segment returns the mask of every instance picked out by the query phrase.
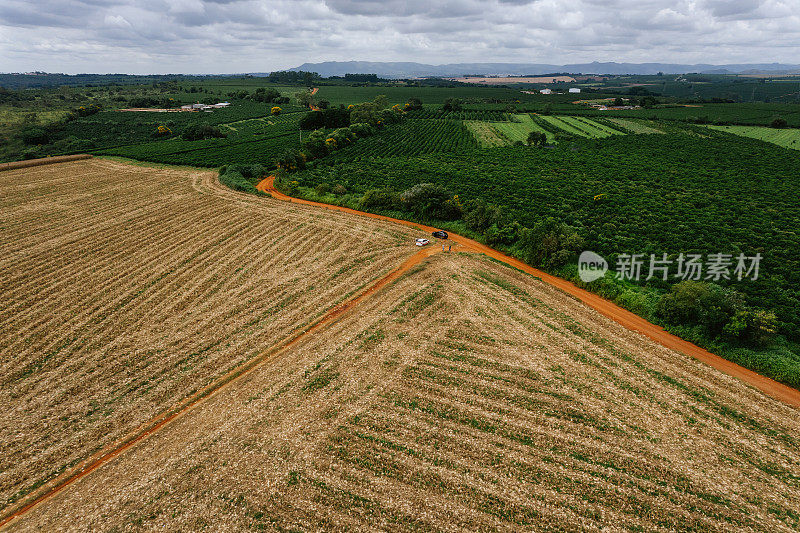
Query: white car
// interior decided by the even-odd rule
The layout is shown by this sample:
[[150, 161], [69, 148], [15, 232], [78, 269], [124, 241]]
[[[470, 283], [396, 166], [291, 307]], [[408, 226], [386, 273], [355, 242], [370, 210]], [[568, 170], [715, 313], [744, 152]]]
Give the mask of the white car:
[[416, 246], [420, 246], [421, 247], [429, 244], [430, 241], [428, 239], [424, 238], [417, 238], [415, 242]]

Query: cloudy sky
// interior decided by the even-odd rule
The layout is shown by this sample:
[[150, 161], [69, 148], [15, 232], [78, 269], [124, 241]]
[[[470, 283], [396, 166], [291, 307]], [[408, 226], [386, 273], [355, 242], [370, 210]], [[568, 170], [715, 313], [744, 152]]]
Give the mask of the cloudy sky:
[[214, 73], [270, 71], [310, 62], [355, 60], [372, 61], [414, 61], [426, 63], [483, 62], [573, 63], [594, 61], [709, 63], [773, 62], [800, 63], [800, 0], [383, 0], [0, 0], [0, 72], [42, 70], [51, 72]]

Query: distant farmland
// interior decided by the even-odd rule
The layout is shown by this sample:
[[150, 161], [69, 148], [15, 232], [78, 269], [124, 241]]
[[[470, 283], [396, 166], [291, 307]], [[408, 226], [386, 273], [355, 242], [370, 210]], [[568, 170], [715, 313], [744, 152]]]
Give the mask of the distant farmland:
[[521, 83], [531, 84], [532, 83], [549, 84], [561, 82], [576, 82], [575, 78], [568, 76], [545, 76], [523, 77], [510, 76], [506, 77], [466, 77], [446, 78], [455, 81], [465, 83], [471, 83], [489, 85], [499, 85]]

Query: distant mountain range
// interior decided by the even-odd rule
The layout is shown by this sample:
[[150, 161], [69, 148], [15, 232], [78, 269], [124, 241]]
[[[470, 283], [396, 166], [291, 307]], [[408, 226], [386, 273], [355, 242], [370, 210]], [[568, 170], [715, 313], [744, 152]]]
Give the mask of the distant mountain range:
[[779, 74], [800, 73], [800, 65], [793, 65], [776, 63], [764, 64], [730, 64], [722, 65], [700, 64], [636, 63], [596, 62], [589, 63], [560, 65], [531, 63], [461, 63], [434, 65], [411, 62], [382, 62], [347, 61], [341, 62], [306, 63], [288, 70], [316, 72], [325, 77], [349, 74], [376, 74], [384, 78], [451, 77], [473, 74], [482, 75], [535, 75], [555, 73], [588, 74], [656, 74], [660, 72], [667, 74], [698, 73], [715, 74], [754, 74], [763, 73], [773, 75]]

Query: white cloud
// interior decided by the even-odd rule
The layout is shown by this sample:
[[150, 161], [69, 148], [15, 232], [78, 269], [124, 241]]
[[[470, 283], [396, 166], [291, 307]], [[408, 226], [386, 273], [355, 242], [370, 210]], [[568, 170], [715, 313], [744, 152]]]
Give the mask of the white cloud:
[[413, 61], [429, 63], [480, 62], [577, 63], [591, 61], [675, 62], [688, 63], [776, 62], [797, 63], [800, 56], [800, 23], [795, 0], [530, 0], [38, 0], [3, 0], [0, 4], [0, 71], [42, 70], [76, 72], [233, 72], [266, 71], [326, 60]]
[[108, 26], [112, 27], [127, 28], [132, 28], [131, 24], [121, 15], [113, 15], [107, 14], [104, 19], [104, 23]]

